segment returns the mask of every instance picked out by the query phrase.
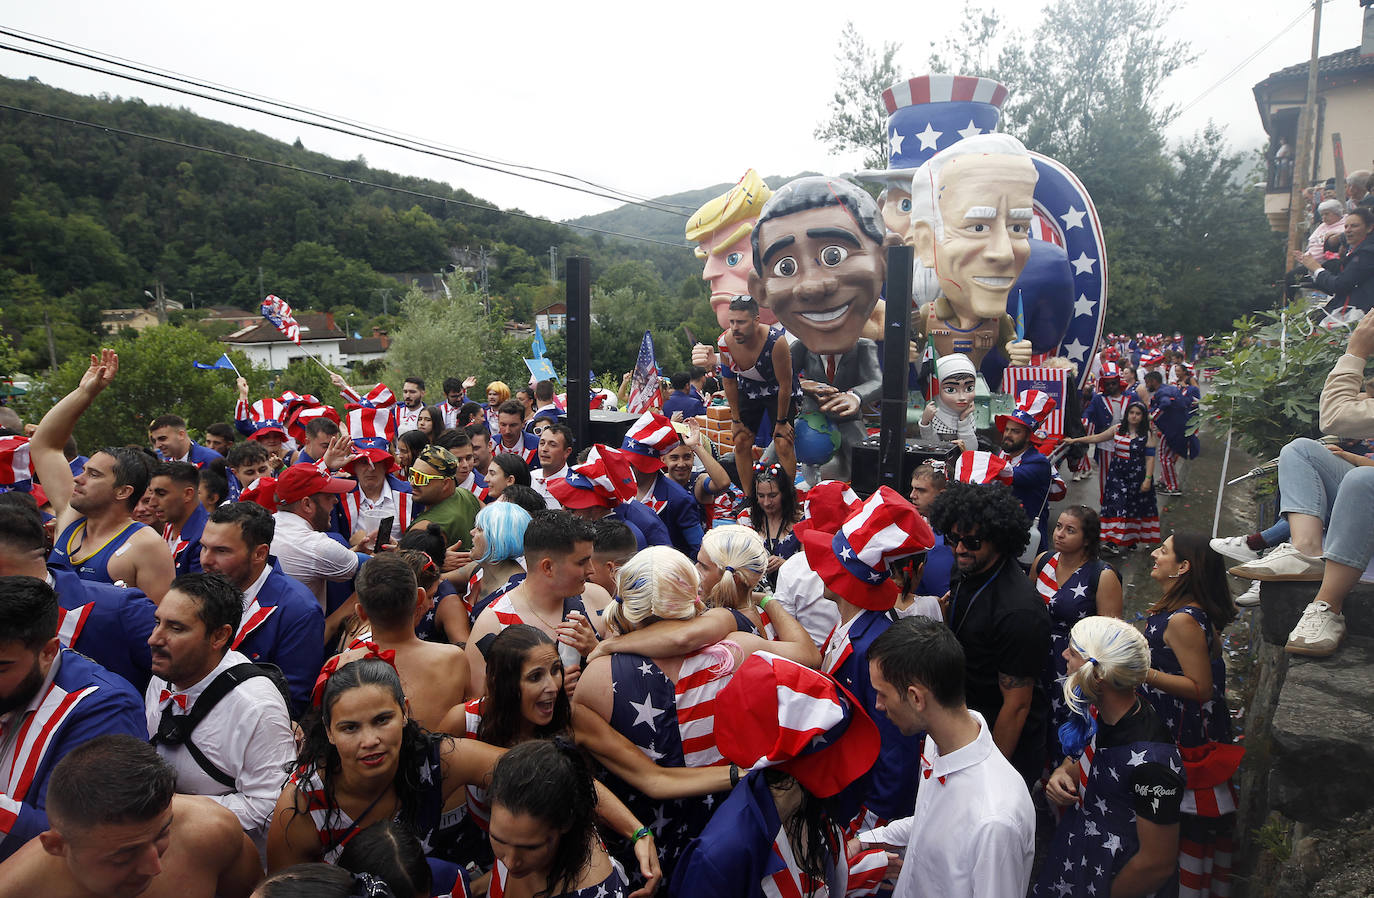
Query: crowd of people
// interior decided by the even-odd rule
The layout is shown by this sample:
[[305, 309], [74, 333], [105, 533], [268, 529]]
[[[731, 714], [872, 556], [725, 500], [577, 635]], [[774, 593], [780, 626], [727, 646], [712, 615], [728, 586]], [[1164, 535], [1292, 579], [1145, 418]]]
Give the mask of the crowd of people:
[[[1049, 513], [1060, 459], [1040, 438], [1053, 401], [1031, 390], [995, 422], [996, 440], [917, 468], [901, 494], [886, 486], [863, 498], [842, 480], [808, 481], [790, 450], [801, 379], [778, 354], [735, 348], [772, 337], [743, 300], [719, 347], [723, 398], [703, 371], [675, 377], [667, 409], [643, 412], [616, 445], [577, 445], [552, 384], [488, 385], [484, 404], [466, 400], [475, 380], [446, 379], [442, 404], [426, 405], [423, 381], [356, 389], [337, 377], [347, 413], [298, 394], [253, 399], [243, 381], [232, 422], [189, 424], [171, 412], [152, 419], [148, 444], [75, 453], [73, 428], [119, 374], [113, 352], [94, 357], [79, 386], [32, 426], [0, 409], [11, 451], [26, 457], [0, 507], [0, 894], [363, 895], [911, 895], [1228, 894], [1235, 769], [1219, 634], [1236, 614], [1219, 554], [1201, 536], [1160, 533], [1152, 477], [1166, 450], [1186, 458], [1197, 383], [1180, 347], [1149, 337], [1104, 349], [1084, 405], [1085, 442], [1097, 444], [1103, 502]], [[1123, 582], [1105, 554], [1157, 543], [1151, 575], [1163, 588], [1141, 632], [1123, 621]], [[1270, 566], [1310, 561], [1330, 504], [1292, 489], [1292, 549], [1271, 552]], [[1339, 610], [1335, 570], [1374, 548], [1329, 543], [1324, 605]], [[698, 416], [722, 400], [737, 428], [713, 447]]]

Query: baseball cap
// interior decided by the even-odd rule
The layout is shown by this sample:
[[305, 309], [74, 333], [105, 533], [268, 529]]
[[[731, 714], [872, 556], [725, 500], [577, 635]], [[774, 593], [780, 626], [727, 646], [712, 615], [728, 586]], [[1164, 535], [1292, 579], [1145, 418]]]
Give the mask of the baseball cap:
[[276, 499], [279, 505], [292, 503], [316, 494], [323, 493], [339, 494], [351, 492], [356, 486], [355, 481], [331, 477], [322, 473], [315, 464], [299, 463], [288, 468], [276, 479]]

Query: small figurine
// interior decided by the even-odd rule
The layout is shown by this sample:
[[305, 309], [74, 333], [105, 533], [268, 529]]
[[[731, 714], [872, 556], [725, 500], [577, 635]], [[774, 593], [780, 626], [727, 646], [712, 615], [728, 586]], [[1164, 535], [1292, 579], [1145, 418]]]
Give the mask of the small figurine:
[[962, 450], [976, 450], [978, 445], [975, 429], [975, 393], [976, 369], [967, 355], [953, 354], [937, 359], [936, 365], [939, 387], [937, 399], [928, 403], [919, 422], [921, 438], [928, 441], [959, 442]]

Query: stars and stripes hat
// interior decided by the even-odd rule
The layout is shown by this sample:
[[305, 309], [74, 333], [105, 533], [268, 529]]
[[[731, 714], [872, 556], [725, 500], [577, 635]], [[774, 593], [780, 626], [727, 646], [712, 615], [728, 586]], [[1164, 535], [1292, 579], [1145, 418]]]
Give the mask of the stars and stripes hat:
[[977, 485], [985, 485], [995, 483], [1002, 483], [1009, 486], [1013, 479], [1013, 470], [1005, 459], [988, 452], [976, 450], [963, 452], [957, 460], [953, 478], [958, 482]]
[[886, 610], [892, 608], [898, 596], [898, 588], [891, 578], [889, 566], [894, 561], [930, 549], [935, 543], [933, 531], [911, 504], [889, 487], [884, 486], [853, 510], [834, 535], [812, 530], [801, 537], [808, 563], [829, 589], [851, 603], [867, 610]]
[[13, 434], [0, 437], [0, 490], [7, 491], [19, 485], [25, 485], [32, 482], [33, 474], [30, 458], [29, 438], [21, 435]]
[[571, 467], [565, 477], [546, 480], [546, 487], [556, 500], [566, 508], [575, 509], [595, 507], [614, 508], [636, 496], [637, 487], [625, 453], [597, 443], [589, 453], [585, 463]]
[[249, 408], [249, 417], [254, 429], [249, 438], [258, 439], [274, 434], [278, 435], [284, 440], [289, 437], [284, 423], [286, 410], [284, 403], [279, 400], [270, 398], [263, 398], [253, 403]]
[[855, 697], [831, 677], [764, 650], [748, 657], [715, 700], [715, 716], [717, 744], [722, 756], [750, 772], [776, 766], [795, 778], [810, 793], [821, 798], [836, 795], [869, 770], [877, 758], [882, 740], [875, 724]]
[[397, 401], [394, 392], [384, 384], [378, 383], [366, 395], [360, 395], [355, 392], [343, 394], [348, 398], [357, 400], [345, 406], [349, 410], [358, 407], [389, 408], [395, 405]]
[[306, 427], [313, 419], [326, 418], [337, 424], [341, 423], [338, 412], [314, 396], [308, 394], [303, 396], [287, 390], [282, 395], [281, 399], [286, 409], [284, 421], [289, 434], [299, 444], [303, 444], [307, 438]]
[[1008, 422], [1015, 422], [1023, 425], [1033, 434], [1040, 428], [1044, 421], [1056, 407], [1056, 402], [1052, 396], [1039, 390], [1027, 390], [1017, 395], [1016, 408], [1009, 414], [995, 416], [995, 426], [999, 432], [1003, 431]]
[[995, 79], [970, 76], [931, 74], [905, 80], [892, 85], [882, 92], [881, 99], [888, 116], [886, 131], [889, 161], [887, 170], [858, 172], [855, 177], [860, 180], [881, 183], [885, 186], [909, 189], [914, 170], [937, 152], [967, 137], [996, 131], [1000, 118], [1000, 109], [1010, 91]]
[[375, 465], [386, 465], [390, 471], [397, 468], [389, 443], [395, 436], [394, 417], [388, 407], [360, 407], [349, 409], [347, 429], [357, 456], [344, 467], [349, 468], [359, 460], [365, 460]]
[[1162, 364], [1164, 359], [1163, 352], [1157, 349], [1153, 349], [1141, 356], [1140, 363], [1143, 366], [1150, 366]]
[[1098, 377], [1099, 385], [1102, 381], [1111, 380], [1121, 380], [1121, 376], [1120, 366], [1114, 361], [1104, 361]]
[[793, 525], [793, 532], [799, 540], [805, 532], [815, 530], [829, 535], [838, 531], [846, 519], [862, 501], [847, 482], [828, 480], [819, 483], [809, 490], [806, 505], [806, 517]]
[[660, 457], [663, 453], [670, 451], [680, 442], [680, 437], [669, 418], [652, 409], [646, 411], [630, 427], [623, 440], [621, 449], [627, 463], [638, 471], [649, 474], [663, 470], [665, 466]]

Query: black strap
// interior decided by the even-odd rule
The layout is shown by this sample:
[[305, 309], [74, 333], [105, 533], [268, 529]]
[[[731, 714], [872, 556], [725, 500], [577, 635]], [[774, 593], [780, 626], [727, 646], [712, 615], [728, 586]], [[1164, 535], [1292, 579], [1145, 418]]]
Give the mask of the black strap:
[[222, 699], [243, 682], [256, 677], [270, 677], [269, 673], [255, 663], [247, 662], [236, 665], [221, 672], [204, 690], [186, 714], [180, 715], [172, 713], [170, 706], [163, 710], [156, 734], [149, 740], [152, 745], [184, 746], [205, 773], [227, 787], [232, 788], [237, 784], [234, 778], [214, 765], [191, 740], [192, 733]]

